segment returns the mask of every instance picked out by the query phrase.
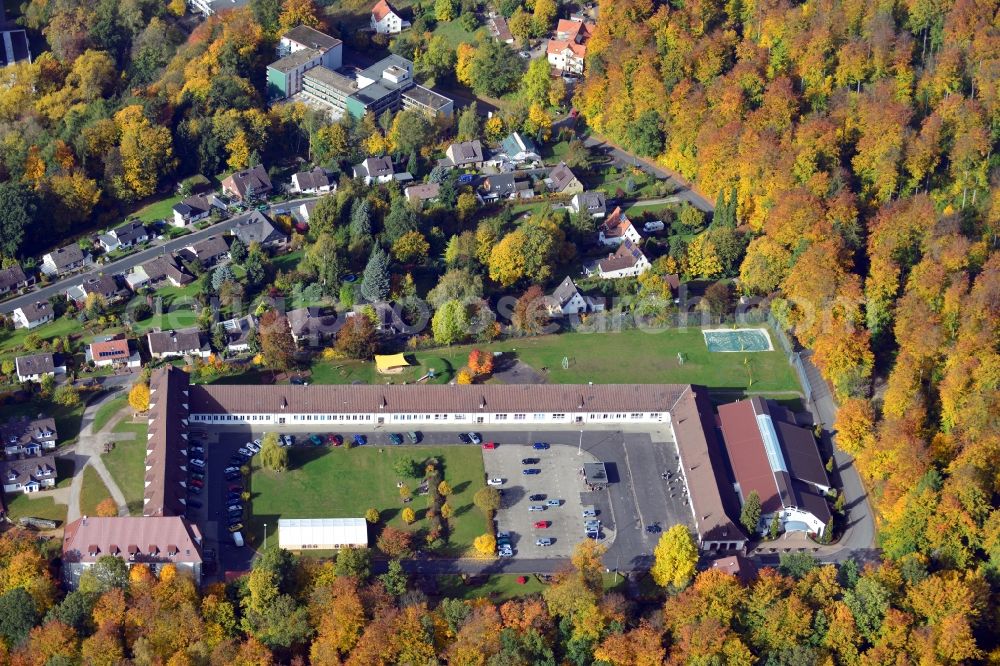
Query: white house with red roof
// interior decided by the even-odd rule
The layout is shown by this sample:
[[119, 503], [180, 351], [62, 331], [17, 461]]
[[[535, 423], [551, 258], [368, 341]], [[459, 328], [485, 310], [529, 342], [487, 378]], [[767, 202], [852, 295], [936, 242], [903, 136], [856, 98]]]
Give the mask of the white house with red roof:
[[606, 246], [618, 246], [627, 240], [634, 244], [640, 243], [642, 238], [635, 226], [625, 214], [620, 207], [616, 208], [600, 226], [598, 232], [599, 242]]
[[380, 0], [373, 7], [371, 11], [371, 30], [380, 34], [398, 34], [404, 29], [410, 27], [410, 22], [403, 20], [398, 11], [386, 0]]
[[584, 71], [584, 64], [586, 53], [586, 44], [593, 32], [595, 25], [588, 22], [560, 19], [557, 26], [555, 37], [550, 39], [547, 46], [547, 59], [551, 66], [559, 71], [581, 75]]

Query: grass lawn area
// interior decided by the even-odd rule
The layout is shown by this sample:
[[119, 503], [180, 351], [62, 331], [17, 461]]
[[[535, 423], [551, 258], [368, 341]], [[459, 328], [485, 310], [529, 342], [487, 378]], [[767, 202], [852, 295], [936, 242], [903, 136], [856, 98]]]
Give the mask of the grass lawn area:
[[135, 328], [138, 334], [142, 335], [151, 329], [158, 328], [164, 330], [188, 328], [197, 324], [197, 314], [193, 308], [195, 297], [200, 291], [199, 280], [195, 281], [183, 287], [166, 286], [157, 290], [154, 296], [154, 315], [144, 320], [135, 322]]
[[180, 202], [184, 197], [180, 195], [176, 195], [147, 205], [136, 213], [137, 217], [145, 222], [150, 222], [155, 220], [171, 218], [173, 214], [172, 210], [174, 205]]
[[[277, 544], [278, 518], [361, 517], [370, 506], [381, 511], [382, 523], [419, 532], [427, 526], [424, 516], [429, 496], [415, 496], [410, 505], [417, 514], [418, 521], [407, 528], [400, 516], [403, 506], [396, 485], [398, 479], [392, 464], [400, 458], [409, 457], [419, 460], [435, 457], [441, 462], [443, 477], [454, 490], [448, 501], [456, 511], [451, 521], [451, 535], [442, 554], [458, 556], [470, 549], [474, 538], [486, 530], [485, 518], [472, 501], [474, 493], [484, 486], [484, 469], [480, 447], [427, 447], [410, 445], [403, 447], [381, 447], [331, 448], [295, 447], [290, 450], [289, 470], [280, 474], [255, 468], [251, 479], [252, 515], [249, 526], [255, 543], [261, 543], [263, 526], [267, 522], [269, 544]], [[406, 481], [414, 489], [418, 484], [414, 478]], [[376, 530], [370, 530], [373, 546]]]
[[[630, 330], [613, 333], [575, 333], [514, 339], [486, 345], [464, 345], [410, 354], [422, 367], [389, 377], [375, 375], [373, 362], [341, 361], [330, 365], [318, 360], [313, 366], [313, 382], [341, 384], [357, 381], [372, 383], [415, 381], [425, 367], [433, 367], [440, 373], [456, 371], [464, 365], [472, 348], [510, 352], [546, 376], [550, 383], [695, 383], [718, 389], [760, 392], [800, 391], [794, 372], [781, 351], [742, 353], [708, 352], [700, 327], [651, 331]], [[677, 352], [682, 352], [685, 359], [683, 365], [678, 364]], [[562, 369], [562, 357], [569, 357], [568, 369]]]
[[312, 374], [311, 383], [326, 384], [349, 384], [358, 381], [365, 383], [413, 383], [433, 369], [436, 376], [432, 379], [425, 380], [423, 384], [445, 384], [453, 379], [455, 371], [465, 362], [462, 358], [456, 367], [453, 360], [444, 356], [441, 349], [428, 352], [407, 353], [406, 357], [413, 365], [396, 375], [379, 375], [376, 371], [374, 361], [353, 361], [349, 360], [329, 362], [316, 359], [311, 368]]
[[6, 495], [7, 513], [10, 520], [16, 524], [21, 517], [33, 517], [58, 521], [60, 527], [65, 523], [67, 514], [67, 506], [63, 504], [57, 504], [52, 497], [42, 492], [30, 495], [21, 493]]
[[111, 497], [111, 494], [95, 469], [89, 465], [83, 469], [83, 484], [81, 489], [80, 504], [81, 515], [96, 515], [97, 505], [106, 499]]
[[456, 19], [451, 21], [438, 23], [433, 32], [433, 36], [442, 36], [453, 49], [461, 43], [472, 43], [474, 40], [474, 34], [466, 30], [460, 20]]
[[23, 349], [24, 341], [28, 335], [34, 334], [43, 340], [50, 340], [55, 337], [64, 337], [81, 332], [81, 324], [75, 317], [62, 317], [34, 329], [19, 329], [12, 331], [4, 331], [0, 336], [0, 360], [30, 353], [35, 353]]
[[127, 403], [127, 393], [122, 392], [122, 394], [112, 399], [107, 401], [98, 408], [94, 416], [92, 427], [93, 432], [100, 432], [107, 424], [118, 412], [124, 408]]
[[123, 419], [114, 427], [113, 432], [119, 433], [130, 432], [135, 433], [135, 437], [130, 440], [120, 439], [112, 451], [102, 454], [103, 461], [124, 495], [131, 515], [141, 515], [144, 491], [144, 475], [145, 447], [148, 427], [146, 423], [132, 423], [127, 419]]
[[526, 582], [522, 584], [518, 583], [519, 575], [509, 574], [499, 574], [497, 575], [469, 577], [465, 579], [458, 575], [442, 575], [438, 577], [439, 595], [446, 598], [455, 598], [468, 600], [480, 598], [487, 598], [494, 602], [502, 602], [518, 597], [528, 596], [541, 593], [545, 586], [536, 576], [526, 575]]
[[271, 263], [276, 271], [280, 270], [286, 272], [296, 269], [304, 256], [304, 250], [297, 250], [297, 251], [277, 256], [271, 259]]

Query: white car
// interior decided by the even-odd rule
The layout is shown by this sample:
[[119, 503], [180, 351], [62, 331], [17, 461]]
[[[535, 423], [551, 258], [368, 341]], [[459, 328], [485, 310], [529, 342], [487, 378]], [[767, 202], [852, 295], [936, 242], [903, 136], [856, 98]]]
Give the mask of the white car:
[[546, 510], [546, 506], [542, 505], [531, 505], [528, 507], [528, 511], [531, 512], [544, 511]]
[[487, 481], [488, 485], [496, 487], [497, 486], [502, 486], [504, 483], [504, 479], [497, 477], [496, 478], [492, 478]]
[[475, 432], [466, 433], [473, 444], [478, 445], [482, 443], [482, 440], [479, 434]]

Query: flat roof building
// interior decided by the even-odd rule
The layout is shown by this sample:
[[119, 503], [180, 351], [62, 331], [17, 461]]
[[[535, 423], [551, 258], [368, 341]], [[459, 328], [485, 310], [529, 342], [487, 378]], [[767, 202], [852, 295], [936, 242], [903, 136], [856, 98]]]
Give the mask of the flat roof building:
[[592, 463], [584, 463], [583, 470], [585, 481], [588, 487], [593, 490], [606, 489], [609, 479], [606, 466], [604, 462], [594, 462]]

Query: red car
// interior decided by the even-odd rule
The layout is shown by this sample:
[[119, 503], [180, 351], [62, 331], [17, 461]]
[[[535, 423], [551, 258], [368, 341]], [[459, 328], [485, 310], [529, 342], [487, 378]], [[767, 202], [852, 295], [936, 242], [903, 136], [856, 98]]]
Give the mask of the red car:
[[546, 529], [549, 527], [550, 523], [549, 521], [543, 521], [538, 521], [534, 523], [534, 527], [540, 529]]
[[343, 437], [338, 434], [329, 434], [327, 437], [327, 441], [334, 446], [341, 446], [343, 443]]
[[231, 484], [233, 485], [229, 485], [228, 490], [231, 492], [239, 492], [240, 494], [244, 490], [242, 485], [236, 484]]
[[496, 443], [492, 442], [486, 442], [482, 444], [482, 448], [485, 449], [492, 450], [496, 448]]
[[196, 487], [201, 488], [204, 486], [204, 482], [200, 480], [196, 479], [192, 479], [189, 483], [193, 486]]

